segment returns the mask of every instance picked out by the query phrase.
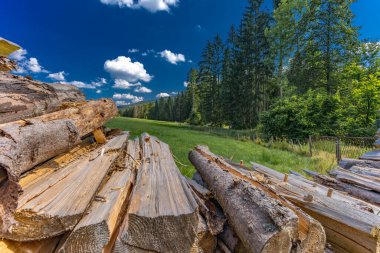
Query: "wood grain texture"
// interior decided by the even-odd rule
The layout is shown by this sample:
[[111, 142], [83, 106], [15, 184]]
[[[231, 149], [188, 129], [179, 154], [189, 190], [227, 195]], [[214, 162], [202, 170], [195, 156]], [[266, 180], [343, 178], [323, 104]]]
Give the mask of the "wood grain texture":
[[104, 252], [106, 247], [112, 248], [112, 244], [111, 239], [124, 217], [130, 195], [135, 178], [136, 168], [140, 160], [140, 151], [139, 140], [128, 141], [127, 152], [125, 155], [124, 167], [121, 167], [113, 173], [102, 188], [97, 194], [99, 200], [93, 201], [89, 209], [67, 238], [59, 245], [58, 253], [71, 253]]
[[353, 166], [368, 167], [373, 168], [380, 169], [380, 162], [373, 161], [369, 160], [363, 160], [365, 159], [360, 160], [356, 159], [343, 159], [339, 162], [339, 166], [343, 168], [344, 169], [348, 169], [352, 167]]
[[373, 161], [380, 162], [380, 150], [373, 150], [375, 151], [371, 151], [364, 154], [359, 158], [361, 159], [371, 160]]
[[217, 239], [210, 231], [204, 218], [199, 214], [198, 217], [198, 225], [197, 229], [196, 238], [192, 248], [190, 252], [193, 253], [212, 253], [215, 251], [217, 243]]
[[3, 196], [0, 200], [0, 217], [7, 214], [16, 207], [17, 198], [22, 192], [19, 183], [20, 176], [35, 166], [69, 150], [80, 142], [80, 138], [103, 125], [107, 120], [117, 114], [117, 110], [116, 106], [112, 100], [99, 100], [88, 102], [80, 105], [34, 118], [7, 123], [0, 125], [0, 175], [7, 174], [0, 187], [0, 195]]
[[38, 116], [58, 110], [65, 102], [78, 102], [86, 100], [83, 94], [79, 89], [74, 86], [65, 84], [50, 84], [28, 79], [24, 77], [0, 72], [0, 124], [19, 120]]
[[109, 171], [118, 166], [118, 162], [125, 150], [127, 144], [128, 134], [127, 132], [108, 141], [108, 143], [70, 163], [66, 166], [47, 175], [30, 181], [23, 186], [24, 192], [19, 198], [18, 205], [12, 216], [14, 220], [8, 230], [2, 233], [1, 236], [8, 239], [20, 241], [26, 241], [39, 240], [62, 234], [67, 231], [72, 230], [83, 215], [92, 200], [95, 199], [95, 195]]
[[0, 252], [3, 253], [53, 253], [55, 250], [59, 241], [61, 238], [61, 236], [51, 238], [47, 239], [38, 241], [24, 242], [17, 242], [4, 239], [2, 241], [0, 238]]
[[275, 182], [275, 191], [279, 193], [286, 193], [282, 196], [292, 202], [315, 219], [319, 221], [324, 227], [327, 235], [327, 241], [333, 245], [339, 245], [339, 247], [353, 253], [370, 252], [379, 252], [379, 240], [377, 234], [377, 229], [380, 225], [380, 217], [376, 215], [378, 212], [378, 207], [342, 193], [338, 191], [334, 191], [331, 197], [326, 196], [329, 188], [303, 178], [298, 176], [289, 175], [288, 183], [280, 183], [284, 176], [283, 174], [258, 164], [254, 164], [254, 169], [270, 177], [270, 181]]
[[234, 229], [244, 245], [248, 252], [290, 252], [298, 237], [298, 219], [294, 212], [281, 204], [278, 200], [271, 197], [268, 193], [263, 190], [253, 186], [248, 182], [236, 177], [227, 171], [225, 167], [221, 168], [214, 158], [216, 158], [206, 147], [198, 146], [195, 150], [191, 151], [189, 155], [190, 160], [196, 168], [215, 196], [228, 218], [229, 222]]
[[347, 170], [340, 169], [336, 169], [331, 171], [328, 173], [339, 181], [357, 186], [362, 187], [362, 188], [374, 191], [378, 193], [380, 192], [380, 178], [377, 177], [354, 173]]
[[147, 134], [141, 135], [142, 155], [142, 164], [138, 171], [137, 177], [128, 211], [119, 233], [115, 248], [115, 252], [127, 252], [129, 246], [149, 251], [160, 252], [190, 252], [195, 240], [198, 223], [198, 207], [187, 184], [183, 179], [174, 161], [168, 145], [160, 141], [156, 138]]

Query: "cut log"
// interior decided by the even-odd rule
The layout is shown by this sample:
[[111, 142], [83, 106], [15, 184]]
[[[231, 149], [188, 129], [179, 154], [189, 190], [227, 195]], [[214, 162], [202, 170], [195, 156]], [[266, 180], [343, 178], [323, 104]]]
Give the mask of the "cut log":
[[108, 172], [121, 166], [117, 163], [124, 159], [125, 146], [127, 145], [128, 133], [113, 138], [105, 145], [95, 150], [68, 164], [68, 165], [45, 176], [39, 177], [29, 181], [23, 186], [24, 192], [19, 199], [17, 208], [10, 217], [4, 217], [8, 220], [14, 220], [8, 230], [3, 232], [0, 236], [10, 240], [25, 241], [39, 240], [62, 234], [73, 229], [83, 215], [92, 200], [99, 201], [103, 200], [99, 196], [95, 196], [98, 189], [101, 185]]
[[378, 207], [336, 191], [329, 197], [326, 196], [329, 188], [323, 186], [316, 183], [300, 177], [289, 175], [289, 180], [286, 184], [280, 182], [285, 175], [259, 164], [254, 164], [254, 169], [267, 175], [275, 188], [275, 191], [284, 196], [321, 223], [325, 229], [328, 242], [334, 246], [334, 249], [343, 249], [349, 252], [356, 253], [360, 253], [379, 252], [380, 250], [378, 235], [378, 228], [380, 225], [380, 217], [376, 215], [378, 212]]
[[375, 177], [362, 175], [353, 173], [349, 171], [340, 169], [336, 169], [331, 171], [330, 170], [329, 174], [336, 178], [339, 181], [346, 183], [355, 185], [361, 187], [365, 189], [372, 190], [379, 193], [380, 191], [380, 182], [379, 178]]
[[198, 226], [196, 235], [196, 239], [192, 248], [190, 252], [193, 253], [214, 253], [217, 244], [217, 240], [216, 238], [211, 232], [208, 227], [204, 218], [199, 214], [198, 215]]
[[343, 159], [339, 162], [339, 166], [343, 168], [344, 169], [348, 169], [352, 167], [353, 166], [368, 167], [373, 168], [380, 169], [380, 162], [373, 161], [369, 160], [365, 160], [349, 159]]
[[111, 175], [107, 182], [97, 194], [97, 198], [91, 205], [89, 209], [67, 238], [59, 247], [58, 253], [74, 253], [97, 252], [102, 252], [106, 248], [112, 248], [112, 244], [111, 239], [116, 232], [124, 216], [135, 178], [136, 168], [140, 159], [140, 153], [139, 140], [128, 142], [127, 152], [125, 160], [125, 167], [120, 168]]
[[236, 177], [220, 168], [218, 163], [216, 163], [210, 151], [205, 147], [198, 147], [189, 153], [189, 158], [209, 187], [222, 207], [228, 218], [229, 222], [234, 229], [244, 245], [248, 252], [290, 252], [298, 237], [298, 219], [294, 212], [281, 204], [278, 200], [273, 198], [260, 188], [254, 187], [249, 183]]
[[[35, 166], [69, 150], [80, 142], [80, 137], [85, 135], [100, 127], [110, 118], [117, 114], [117, 110], [116, 106], [112, 100], [100, 100], [98, 101], [91, 101], [85, 104], [26, 120], [12, 122], [0, 125], [0, 174], [3, 178], [0, 187], [0, 204], [0, 217], [2, 216], [12, 208], [14, 208], [18, 197], [21, 193], [21, 189], [18, 182], [22, 173], [26, 172]], [[4, 174], [6, 174], [6, 178], [4, 179]]]
[[248, 251], [244, 248], [244, 247], [241, 241], [228, 223], [226, 223], [224, 229], [222, 233], [218, 235], [218, 240], [221, 240], [228, 248], [231, 252], [238, 253], [244, 253]]
[[59, 241], [61, 238], [61, 236], [57, 236], [59, 237], [55, 237], [43, 240], [38, 241], [26, 242], [18, 242], [7, 240], [0, 240], [0, 252], [3, 253], [53, 253], [55, 250]]
[[0, 124], [33, 117], [56, 111], [66, 102], [78, 102], [86, 100], [83, 94], [79, 89], [74, 86], [65, 84], [49, 84], [27, 79], [27, 78], [6, 73], [0, 73]]
[[187, 184], [183, 179], [176, 165], [172, 156], [168, 145], [160, 141], [156, 138], [147, 134], [143, 134], [141, 138], [142, 152], [142, 164], [138, 172], [127, 214], [119, 233], [118, 240], [116, 241], [115, 252], [126, 252], [130, 246], [148, 251], [161, 252], [190, 252], [195, 241], [198, 224], [198, 207]]
[[375, 192], [358, 187], [357, 187], [353, 185], [342, 182], [339, 181], [335, 179], [312, 171], [306, 170], [304, 170], [305, 172], [306, 173], [313, 177], [313, 180], [318, 183], [334, 189], [337, 190], [345, 192], [353, 196], [361, 199], [373, 204], [378, 205], [380, 206], [380, 194]]
[[199, 206], [199, 210], [205, 219], [208, 227], [212, 235], [216, 235], [220, 234], [223, 230], [224, 225], [226, 221], [226, 217], [224, 216], [223, 212], [219, 206], [213, 202], [212, 195], [212, 193], [205, 188], [199, 185], [195, 181], [188, 179], [186, 179], [188, 183], [192, 190], [194, 198]]

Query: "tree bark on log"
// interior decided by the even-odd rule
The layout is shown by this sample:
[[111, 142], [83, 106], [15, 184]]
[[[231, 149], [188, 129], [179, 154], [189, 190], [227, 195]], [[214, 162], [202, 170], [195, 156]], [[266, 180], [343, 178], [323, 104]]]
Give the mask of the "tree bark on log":
[[[189, 158], [213, 193], [227, 216], [230, 223], [246, 248], [250, 252], [290, 252], [293, 245], [298, 239], [298, 218], [289, 208], [285, 207], [277, 200], [273, 198], [263, 190], [253, 186], [249, 183], [234, 176], [230, 173], [226, 173], [212, 158], [212, 155], [206, 147], [198, 147], [189, 153]], [[206, 153], [209, 157], [205, 157]]]
[[380, 206], [380, 194], [375, 192], [358, 187], [357, 187], [353, 185], [344, 183], [339, 181], [335, 179], [312, 171], [306, 170], [304, 170], [306, 173], [312, 176], [314, 181], [318, 183], [332, 188], [336, 190], [342, 191], [368, 202]]
[[38, 116], [58, 110], [65, 102], [80, 102], [86, 100], [83, 94], [79, 89], [74, 86], [65, 84], [49, 84], [27, 79], [27, 78], [6, 73], [0, 73], [0, 124]]
[[119, 233], [115, 248], [115, 252], [126, 252], [130, 246], [148, 251], [161, 252], [190, 252], [195, 240], [198, 223], [198, 207], [187, 184], [183, 179], [176, 165], [172, 156], [168, 145], [160, 141], [156, 138], [147, 134], [143, 134], [141, 138], [142, 152], [142, 164], [138, 171], [136, 182], [133, 191], [127, 214]]
[[12, 241], [4, 239], [2, 241], [0, 238], [0, 252], [3, 253], [51, 253], [55, 252], [55, 250], [61, 238], [61, 236], [56, 236], [58, 237], [49, 238], [44, 240], [27, 242], [20, 242]]
[[380, 169], [380, 162], [373, 161], [369, 160], [365, 160], [349, 159], [343, 159], [339, 162], [339, 166], [343, 168], [344, 169], [349, 169], [353, 166], [368, 167], [378, 169]]
[[18, 196], [23, 193], [19, 183], [20, 176], [35, 166], [69, 150], [80, 142], [80, 137], [85, 135], [100, 127], [110, 118], [117, 114], [117, 110], [116, 106], [112, 100], [99, 100], [89, 102], [79, 106], [70, 108], [30, 119], [1, 124], [0, 129], [0, 196], [0, 217], [4, 215], [15, 206]]
[[140, 153], [139, 140], [128, 141], [127, 153], [125, 159], [125, 165], [114, 172], [102, 188], [97, 194], [98, 197], [103, 199], [103, 201], [93, 201], [89, 209], [86, 214], [75, 227], [68, 237], [59, 245], [58, 253], [75, 253], [98, 252], [104, 252], [108, 249], [111, 249], [113, 245], [111, 238], [117, 233], [118, 228], [124, 216], [130, 196], [135, 178], [136, 168], [140, 159]]
[[321, 223], [324, 227], [328, 242], [334, 246], [334, 249], [343, 249], [353, 253], [359, 253], [380, 252], [380, 247], [379, 234], [380, 217], [376, 215], [378, 212], [378, 207], [336, 191], [334, 191], [331, 197], [327, 197], [328, 188], [311, 181], [295, 176], [289, 175], [288, 182], [281, 183], [285, 175], [258, 164], [254, 164], [254, 169], [268, 176], [270, 181], [274, 182], [273, 185], [278, 193], [286, 193], [282, 195]]
[[21, 241], [27, 241], [40, 240], [65, 233], [67, 231], [72, 230], [81, 218], [92, 200], [99, 201], [103, 200], [96, 193], [104, 180], [108, 172], [118, 167], [119, 160], [124, 158], [125, 147], [127, 143], [128, 133], [125, 133], [112, 139], [105, 145], [73, 161], [67, 165], [45, 176], [38, 177], [33, 180], [29, 180], [23, 187], [24, 193], [20, 196], [16, 210], [4, 217], [1, 217], [10, 222], [10, 227], [3, 227], [3, 231], [0, 236], [10, 240]]
[[356, 174], [346, 170], [336, 169], [331, 171], [328, 173], [339, 181], [357, 186], [361, 187], [365, 189], [372, 190], [379, 193], [380, 191], [380, 182], [378, 178], [376, 177], [362, 175]]

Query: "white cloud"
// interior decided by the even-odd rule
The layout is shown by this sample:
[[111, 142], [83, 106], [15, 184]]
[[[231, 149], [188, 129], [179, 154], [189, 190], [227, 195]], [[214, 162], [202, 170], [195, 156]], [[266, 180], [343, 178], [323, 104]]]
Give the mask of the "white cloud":
[[16, 51], [9, 55], [9, 58], [13, 60], [20, 61], [24, 60], [26, 57], [25, 55], [27, 54], [27, 50], [23, 49], [20, 49]]
[[143, 64], [139, 62], [132, 62], [131, 58], [123, 56], [120, 56], [113, 60], [107, 60], [104, 65], [104, 69], [109, 73], [116, 79], [120, 79], [125, 80], [131, 83], [136, 82], [140, 80], [146, 82], [152, 81], [153, 76], [149, 75], [145, 69]]
[[134, 92], [139, 93], [151, 93], [152, 91], [152, 90], [148, 88], [143, 86], [138, 86], [140, 87], [136, 87], [134, 91]]
[[144, 100], [143, 97], [141, 97], [135, 96], [129, 93], [123, 94], [119, 93], [116, 93], [113, 95], [113, 99], [118, 100], [129, 100], [133, 103], [137, 103], [142, 101]]
[[88, 89], [95, 89], [96, 87], [91, 84], [88, 84], [81, 81], [72, 81], [68, 82], [61, 82], [59, 83], [69, 84], [75, 86], [79, 88]]
[[107, 84], [107, 80], [104, 78], [99, 78], [95, 81], [93, 81], [92, 80], [91, 85], [95, 87], [100, 87], [106, 84]]
[[96, 94], [98, 94], [102, 93], [102, 92], [99, 88], [96, 92]]
[[183, 85], [185, 86], [183, 87], [188, 87], [189, 83], [190, 82], [184, 81]]
[[145, 57], [146, 56], [149, 54], [147, 52], [143, 52], [141, 55]]
[[141, 83], [139, 82], [135, 83], [131, 83], [125, 80], [121, 79], [116, 79], [114, 84], [113, 87], [113, 88], [120, 89], [129, 89], [136, 86], [141, 86]]
[[170, 11], [170, 7], [172, 6], [176, 6], [179, 2], [179, 0], [138, 0], [137, 2], [133, 0], [100, 0], [102, 4], [113, 5], [117, 5], [121, 8], [126, 7], [134, 9], [138, 9], [143, 8], [153, 13], [157, 12], [158, 11]]
[[160, 93], [156, 95], [156, 99], [157, 98], [165, 97], [163, 98], [168, 97], [171, 96], [167, 93]]
[[186, 60], [184, 55], [182, 54], [176, 54], [172, 52], [169, 50], [165, 50], [159, 53], [159, 55], [167, 61], [173, 64], [177, 64], [179, 62], [185, 62]]
[[58, 81], [65, 81], [65, 76], [67, 74], [63, 71], [59, 71], [61, 72], [53, 73], [50, 74], [49, 73], [48, 78]]
[[29, 59], [27, 67], [28, 67], [28, 69], [34, 73], [49, 72], [45, 70], [44, 70], [42, 66], [39, 63], [37, 59], [33, 57]]
[[138, 53], [139, 51], [139, 49], [131, 48], [133, 49], [129, 49], [128, 52], [129, 53]]
[[174, 92], [169, 93], [174, 96], [178, 94], [178, 92], [176, 92], [172, 91]]
[[115, 101], [117, 106], [126, 106], [132, 104], [130, 102], [122, 101]]

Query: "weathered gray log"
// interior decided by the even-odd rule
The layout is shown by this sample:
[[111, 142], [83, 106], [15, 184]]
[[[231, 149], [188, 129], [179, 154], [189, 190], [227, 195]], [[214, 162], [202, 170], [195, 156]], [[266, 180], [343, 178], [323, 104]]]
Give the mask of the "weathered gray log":
[[343, 159], [339, 162], [339, 166], [343, 168], [344, 169], [348, 169], [352, 167], [353, 166], [368, 167], [373, 168], [380, 169], [380, 162], [373, 161], [369, 160], [365, 160], [349, 159]]
[[42, 175], [37, 177], [32, 174], [26, 177], [24, 182], [19, 182], [25, 192], [20, 196], [17, 208], [12, 213], [2, 217], [10, 223], [10, 227], [3, 231], [0, 236], [10, 240], [25, 241], [40, 240], [62, 234], [73, 229], [85, 212], [92, 200], [99, 201], [103, 200], [99, 196], [95, 196], [104, 179], [109, 172], [118, 167], [118, 163], [124, 158], [125, 146], [127, 145], [128, 133], [125, 133], [108, 141], [108, 143], [82, 156], [59, 169], [54, 171], [50, 171], [46, 174], [40, 171]]
[[224, 225], [226, 221], [226, 217], [225, 217], [221, 208], [214, 203], [212, 198], [212, 194], [209, 190], [198, 184], [194, 181], [190, 179], [185, 179], [191, 188], [195, 199], [199, 206], [199, 209], [206, 221], [208, 229], [209, 229], [212, 235], [216, 235], [220, 234], [223, 230]]
[[0, 72], [0, 124], [38, 116], [58, 110], [65, 102], [81, 102], [85, 100], [83, 93], [79, 89], [74, 86], [65, 84], [50, 84], [28, 79], [24, 77]]
[[380, 170], [375, 168], [367, 167], [353, 166], [347, 170], [350, 171], [350, 172], [367, 176], [377, 177], [380, 178]]
[[380, 139], [377, 139], [374, 144], [374, 145], [376, 148], [380, 148]]
[[307, 170], [304, 170], [305, 172], [306, 173], [313, 177], [313, 180], [318, 183], [334, 189], [337, 190], [341, 191], [346, 192], [351, 195], [366, 201], [370, 203], [375, 204], [380, 206], [380, 194], [373, 191], [368, 190], [349, 184], [342, 182], [339, 181], [333, 178], [323, 175], [319, 174], [319, 173]]
[[198, 207], [187, 184], [183, 179], [176, 165], [172, 156], [168, 145], [160, 141], [156, 138], [147, 134], [143, 134], [141, 138], [142, 152], [142, 164], [138, 172], [127, 214], [121, 227], [115, 247], [115, 252], [126, 252], [129, 246], [148, 251], [161, 252], [190, 252], [195, 240], [198, 223]]
[[16, 207], [17, 198], [22, 192], [18, 182], [21, 175], [35, 166], [69, 150], [80, 142], [80, 137], [85, 135], [100, 127], [110, 118], [114, 116], [118, 113], [116, 106], [112, 100], [99, 100], [86, 103], [79, 106], [66, 109], [34, 118], [7, 123], [0, 125], [0, 174], [3, 182], [0, 186], [0, 217]]
[[364, 154], [359, 158], [361, 159], [371, 160], [373, 161], [380, 162], [380, 150], [374, 150], [376, 151], [371, 151]]
[[380, 217], [376, 215], [379, 211], [379, 207], [336, 191], [332, 193], [331, 197], [326, 196], [329, 191], [329, 188], [300, 177], [289, 175], [287, 182], [280, 183], [284, 178], [284, 174], [278, 172], [261, 165], [254, 163], [254, 169], [268, 176], [276, 192], [280, 193], [286, 193], [283, 196], [294, 203], [311, 216], [320, 222], [324, 227], [328, 242], [332, 244], [335, 249], [344, 250], [354, 253], [360, 253], [379, 252], [380, 249], [379, 238]]
[[112, 236], [116, 236], [117, 230], [124, 217], [130, 195], [135, 178], [136, 168], [140, 159], [140, 148], [138, 138], [137, 140], [128, 142], [127, 152], [125, 160], [125, 165], [114, 172], [103, 187], [97, 194], [98, 200], [93, 201], [89, 209], [86, 214], [75, 227], [68, 237], [62, 242], [57, 251], [59, 253], [74, 253], [97, 252], [102, 252], [106, 248], [112, 248], [113, 245], [111, 240]]
[[281, 204], [278, 200], [273, 198], [266, 192], [261, 189], [252, 186], [250, 183], [233, 176], [231, 173], [227, 173], [216, 163], [207, 147], [198, 146], [196, 149], [190, 152], [189, 158], [209, 187], [222, 207], [228, 218], [229, 222], [234, 229], [244, 245], [248, 252], [290, 252], [298, 237], [298, 219], [294, 212]]
[[362, 175], [350, 172], [351, 171], [339, 169], [336, 169], [331, 171], [330, 170], [329, 174], [336, 178], [339, 181], [361, 187], [365, 189], [372, 190], [379, 193], [380, 191], [380, 183], [379, 178], [375, 177]]
[[44, 240], [28, 242], [20, 242], [12, 241], [4, 239], [2, 241], [0, 238], [0, 252], [3, 253], [53, 253], [55, 250], [60, 239], [61, 239], [61, 235], [56, 237], [50, 238]]

